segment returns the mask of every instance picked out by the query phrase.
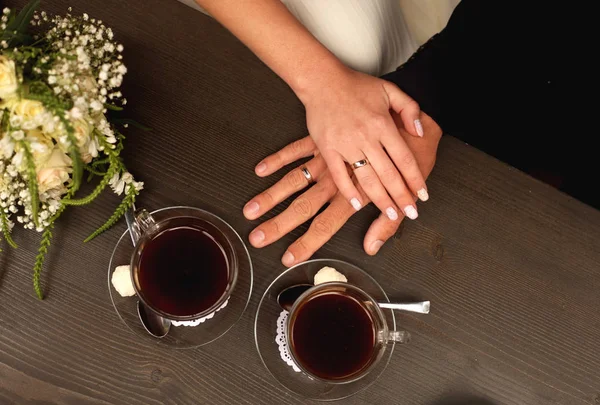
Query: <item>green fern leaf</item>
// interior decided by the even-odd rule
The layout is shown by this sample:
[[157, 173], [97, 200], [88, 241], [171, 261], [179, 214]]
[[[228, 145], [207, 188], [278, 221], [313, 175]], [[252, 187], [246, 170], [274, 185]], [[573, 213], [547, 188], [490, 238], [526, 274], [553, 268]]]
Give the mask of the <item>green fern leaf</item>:
[[85, 244], [90, 241], [99, 235], [111, 228], [125, 213], [129, 209], [134, 205], [136, 198], [139, 193], [133, 186], [130, 186], [126, 196], [106, 223], [100, 227], [84, 240]]

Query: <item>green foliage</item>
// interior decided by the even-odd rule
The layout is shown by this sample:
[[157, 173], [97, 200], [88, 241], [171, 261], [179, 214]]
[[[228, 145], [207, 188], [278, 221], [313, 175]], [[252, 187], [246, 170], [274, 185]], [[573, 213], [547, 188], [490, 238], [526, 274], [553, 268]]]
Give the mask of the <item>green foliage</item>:
[[10, 48], [19, 44], [28, 42], [31, 39], [27, 32], [29, 26], [34, 13], [40, 3], [40, 0], [34, 0], [25, 5], [18, 15], [13, 12], [10, 13], [6, 28], [2, 33], [0, 40], [6, 40]]
[[[55, 222], [61, 215], [66, 207], [66, 205], [62, 204], [57, 211], [49, 220], [49, 225], [43, 230], [42, 237], [36, 258], [33, 271], [33, 285], [37, 296], [40, 300], [44, 298], [41, 290], [40, 283], [41, 274], [46, 255], [50, 246], [52, 237], [52, 232]], [[71, 198], [74, 193], [71, 189], [64, 198]]]
[[11, 247], [16, 249], [18, 247], [17, 245], [13, 240], [11, 236], [11, 230], [8, 223], [8, 218], [7, 220], [6, 214], [3, 209], [0, 209], [0, 224], [2, 227], [3, 234], [6, 241]]
[[115, 105], [106, 103], [105, 105], [104, 103], [105, 108], [112, 111], [122, 111], [123, 109], [124, 108]]
[[115, 211], [108, 221], [90, 235], [83, 241], [86, 243], [90, 241], [99, 235], [111, 228], [125, 213], [128, 210], [135, 204], [135, 201], [139, 193], [133, 186], [129, 186], [125, 197]]
[[89, 204], [93, 201], [99, 196], [109, 183], [110, 179], [118, 172], [118, 168], [115, 164], [109, 168], [109, 169], [104, 175], [103, 179], [101, 181], [91, 194], [86, 197], [79, 199], [63, 199], [62, 203], [66, 205], [81, 206]]
[[44, 261], [50, 245], [52, 237], [52, 230], [54, 226], [54, 223], [52, 223], [48, 226], [47, 226], [42, 235], [42, 239], [39, 247], [34, 266], [33, 279], [33, 286], [37, 296], [41, 301], [43, 298], [43, 294], [40, 285], [41, 272], [42, 272]]
[[31, 198], [31, 203], [32, 217], [35, 225], [39, 226], [38, 214], [39, 208], [39, 198], [37, 178], [37, 173], [33, 157], [31, 152], [30, 145], [25, 141], [23, 140], [18, 142], [23, 149], [27, 167], [28, 181], [28, 185]]

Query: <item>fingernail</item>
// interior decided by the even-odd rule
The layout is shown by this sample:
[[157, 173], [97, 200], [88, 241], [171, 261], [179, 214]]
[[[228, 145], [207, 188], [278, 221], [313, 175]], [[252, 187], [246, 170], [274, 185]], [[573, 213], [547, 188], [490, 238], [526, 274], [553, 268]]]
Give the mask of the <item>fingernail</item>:
[[357, 198], [352, 198], [350, 201], [351, 204], [353, 208], [357, 211], [358, 211], [363, 207]]
[[286, 266], [291, 266], [294, 264], [295, 258], [293, 254], [291, 252], [287, 251], [286, 251], [282, 258], [282, 263]]
[[382, 246], [383, 246], [384, 242], [380, 240], [375, 240], [377, 241], [372, 242], [370, 246], [370, 252], [374, 254], [378, 252]]
[[256, 246], [260, 246], [265, 239], [265, 235], [263, 231], [259, 230], [255, 230], [250, 234], [249, 238], [252, 245]]
[[423, 202], [428, 200], [429, 198], [429, 196], [427, 190], [424, 188], [421, 189], [417, 191], [417, 193], [418, 198]]
[[419, 137], [423, 137], [424, 136], [424, 132], [422, 124], [420, 120], [421, 119], [418, 119], [414, 121], [414, 123], [417, 133]]
[[398, 219], [398, 214], [396, 210], [392, 207], [390, 207], [386, 209], [386, 214], [390, 220], [395, 221]]
[[262, 173], [267, 169], [267, 165], [264, 163], [259, 163], [256, 167], [256, 173]]
[[404, 208], [404, 211], [407, 217], [413, 220], [417, 218], [418, 217], [418, 213], [416, 209], [411, 205], [409, 205]]
[[244, 207], [244, 211], [246, 215], [250, 215], [255, 214], [259, 211], [259, 204], [256, 202], [250, 202]]

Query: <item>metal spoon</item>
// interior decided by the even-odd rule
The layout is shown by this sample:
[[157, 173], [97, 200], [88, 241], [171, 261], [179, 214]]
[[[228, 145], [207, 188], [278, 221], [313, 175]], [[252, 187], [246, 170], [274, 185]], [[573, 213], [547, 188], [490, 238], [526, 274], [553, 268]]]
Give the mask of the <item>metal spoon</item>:
[[[307, 284], [298, 284], [287, 288], [280, 292], [277, 297], [277, 301], [282, 308], [288, 311], [290, 311], [295, 301], [306, 291], [314, 285]], [[378, 303], [379, 307], [383, 308], [399, 310], [410, 312], [426, 314], [430, 313], [430, 301], [422, 301], [424, 302], [404, 303], [384, 303], [382, 302]]]
[[162, 338], [167, 335], [170, 329], [171, 325], [171, 321], [167, 319], [157, 315], [152, 311], [147, 308], [147, 306], [141, 301], [137, 301], [137, 308], [138, 314], [142, 324], [148, 333], [157, 338]]
[[[157, 338], [162, 338], [168, 334], [171, 326], [171, 321], [158, 315], [147, 307], [142, 301], [137, 301], [137, 309], [139, 318], [146, 331], [153, 336]], [[135, 246], [141, 235], [137, 227], [135, 219], [135, 206], [132, 206], [131, 209], [125, 212], [125, 217], [133, 244]]]

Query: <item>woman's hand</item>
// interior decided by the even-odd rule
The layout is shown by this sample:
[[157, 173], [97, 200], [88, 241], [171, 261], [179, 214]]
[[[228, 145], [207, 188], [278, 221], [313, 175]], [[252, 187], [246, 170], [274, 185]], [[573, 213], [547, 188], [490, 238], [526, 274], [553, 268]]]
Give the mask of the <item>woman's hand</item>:
[[399, 220], [399, 209], [412, 220], [418, 216], [414, 196], [426, 201], [428, 197], [425, 181], [413, 154], [399, 133], [390, 113], [391, 109], [400, 115], [404, 129], [413, 136], [423, 136], [423, 128], [420, 118], [420, 110], [417, 103], [392, 83], [348, 69], [339, 69], [323, 82], [310, 84], [306, 91], [297, 93], [306, 108], [308, 130], [318, 149], [326, 162], [336, 186], [349, 203], [358, 210], [368, 202], [358, 191], [346, 169], [345, 161], [350, 164], [366, 159], [369, 164], [354, 170], [354, 174], [367, 197], [392, 221]]
[[428, 197], [425, 182], [412, 154], [394, 126], [389, 110], [400, 113], [406, 131], [413, 135], [422, 135], [418, 104], [391, 83], [353, 71], [345, 66], [300, 24], [280, 1], [264, 0], [243, 1], [235, 0], [195, 0], [243, 42], [290, 86], [306, 107], [308, 129], [331, 172], [332, 178], [346, 200], [357, 210], [367, 203], [351, 180], [343, 161], [352, 164], [366, 158], [371, 164], [356, 169], [355, 175], [366, 194], [391, 220], [399, 220], [399, 208], [413, 220], [418, 215], [413, 200], [413, 194], [425, 201]]
[[[287, 146], [265, 159], [257, 166], [256, 171], [259, 176], [266, 176], [299, 159], [315, 155], [308, 163], [292, 170], [274, 185], [248, 202], [243, 211], [246, 218], [253, 220], [258, 218], [295, 193], [311, 186], [280, 214], [261, 224], [251, 232], [249, 239], [254, 247], [260, 248], [275, 242], [298, 226], [314, 217], [325, 204], [329, 203], [328, 207], [314, 218], [308, 231], [288, 248], [282, 259], [283, 265], [290, 266], [308, 259], [335, 234], [356, 211], [338, 190], [322, 156], [317, 153], [316, 146], [309, 136]], [[427, 138], [416, 138], [400, 130], [401, 135], [413, 152], [420, 168], [426, 175], [430, 173], [435, 163], [437, 147], [441, 136], [441, 129], [427, 115], [423, 114], [423, 124], [428, 134]], [[367, 254], [374, 255], [389, 238], [394, 235], [403, 217], [393, 221], [382, 213], [372, 224], [364, 238], [364, 249]], [[315, 183], [311, 185], [300, 169], [304, 166], [308, 169]], [[357, 184], [357, 188], [366, 205], [368, 199]], [[396, 117], [397, 124], [401, 125], [400, 119]]]

